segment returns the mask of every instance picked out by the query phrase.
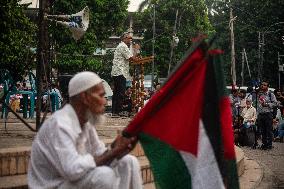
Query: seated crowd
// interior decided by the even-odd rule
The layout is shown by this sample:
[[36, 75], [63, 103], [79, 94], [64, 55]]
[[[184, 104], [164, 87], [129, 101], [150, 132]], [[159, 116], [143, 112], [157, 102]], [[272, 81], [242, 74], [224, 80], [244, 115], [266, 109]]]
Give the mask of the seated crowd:
[[284, 121], [283, 117], [284, 97], [282, 92], [278, 88], [273, 92], [268, 90], [268, 82], [264, 81], [261, 85], [259, 89], [255, 90], [251, 88], [244, 90], [232, 89], [230, 96], [232, 110], [233, 122], [234, 135], [235, 139], [235, 144], [241, 146], [249, 146], [255, 148], [258, 146], [258, 139], [261, 139], [262, 144], [259, 148], [264, 150], [273, 149], [272, 142], [283, 142], [284, 130]]

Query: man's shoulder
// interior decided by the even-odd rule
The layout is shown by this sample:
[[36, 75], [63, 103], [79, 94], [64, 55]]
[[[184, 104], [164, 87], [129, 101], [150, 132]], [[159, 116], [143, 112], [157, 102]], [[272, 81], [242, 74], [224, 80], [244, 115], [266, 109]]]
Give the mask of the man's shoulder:
[[259, 94], [269, 96], [274, 95], [274, 93], [272, 91], [268, 90], [266, 91], [260, 91]]
[[266, 96], [268, 96], [270, 100], [270, 101], [274, 101], [277, 100], [275, 94], [271, 91], [267, 91], [266, 94]]
[[74, 124], [74, 120], [70, 114], [70, 107], [67, 106], [69, 105], [65, 105], [63, 108], [57, 111], [48, 119], [44, 122], [43, 127], [45, 127], [47, 129], [61, 129], [66, 130], [66, 127], [70, 127], [70, 125]]
[[122, 42], [121, 42], [117, 45], [116, 49], [117, 47], [117, 49], [125, 46], [126, 44]]
[[64, 119], [66, 119], [64, 115], [64, 111], [63, 113], [62, 110], [59, 110], [57, 111], [49, 118], [45, 120], [42, 126], [42, 129], [40, 130], [45, 129], [51, 129], [51, 130], [55, 128], [55, 127], [57, 128], [61, 126], [60, 122], [65, 121], [63, 122], [67, 121]]
[[125, 47], [123, 44], [125, 43], [119, 43], [116, 48], [114, 54], [117, 55], [121, 54], [122, 51], [124, 51]]

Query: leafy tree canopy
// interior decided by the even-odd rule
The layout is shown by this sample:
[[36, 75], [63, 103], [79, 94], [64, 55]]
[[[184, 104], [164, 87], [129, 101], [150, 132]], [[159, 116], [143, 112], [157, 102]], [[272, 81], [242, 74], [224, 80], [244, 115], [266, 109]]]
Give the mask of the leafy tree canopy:
[[[199, 33], [209, 34], [214, 31], [210, 23], [207, 15], [206, 6], [203, 0], [159, 0], [157, 1], [148, 1], [148, 8], [142, 13], [137, 15], [137, 20], [141, 22], [135, 23], [142, 25], [146, 30], [144, 37], [144, 44], [142, 45], [144, 49], [147, 53], [151, 54], [152, 50], [152, 45], [151, 40], [153, 35], [153, 31], [152, 27], [153, 23], [153, 6], [155, 3], [156, 17], [156, 29], [155, 52], [156, 71], [160, 77], [166, 77], [168, 73], [168, 68], [170, 59], [171, 43], [173, 39], [174, 27], [176, 22], [176, 35], [179, 39], [178, 45], [174, 48], [172, 62], [173, 63], [172, 67], [174, 66], [191, 44], [191, 39]], [[176, 20], [176, 14], [178, 10], [178, 15]]]
[[92, 70], [98, 72], [104, 72], [109, 66], [104, 66], [104, 59], [92, 57], [75, 56], [78, 55], [89, 55], [93, 54], [96, 48], [104, 46], [106, 39], [113, 34], [120, 33], [124, 30], [123, 25], [127, 16], [128, 0], [86, 0], [82, 1], [74, 0], [64, 0], [60, 1], [55, 1], [53, 7], [52, 14], [73, 14], [80, 11], [87, 5], [90, 9], [90, 20], [89, 27], [83, 38], [77, 41], [73, 40], [70, 32], [67, 28], [51, 22], [51, 31], [53, 38], [56, 42], [56, 51], [65, 54], [65, 56], [59, 56], [56, 65], [60, 72], [64, 72], [73, 73], [84, 70]]
[[26, 71], [30, 69], [33, 61], [33, 54], [30, 49], [31, 47], [35, 47], [36, 43], [35, 42], [36, 28], [34, 24], [26, 17], [24, 13], [25, 7], [18, 4], [19, 0], [6, 0], [1, 2], [0, 10], [1, 20], [1, 25], [2, 27], [0, 33], [0, 50], [1, 54], [0, 59], [0, 65], [1, 69], [5, 69], [9, 71], [15, 81], [21, 80]]
[[236, 55], [237, 84], [241, 85], [241, 67], [242, 57], [240, 52], [245, 48], [247, 53], [249, 64], [252, 74], [252, 78], [249, 78], [247, 68], [244, 72], [245, 78], [245, 85], [251, 85], [253, 80], [257, 80], [258, 73], [259, 55], [258, 49], [259, 47], [258, 32], [264, 35], [264, 45], [263, 47], [264, 51], [263, 56], [264, 58], [262, 70], [261, 69], [262, 78], [268, 79], [271, 83], [273, 87], [277, 87], [278, 83], [277, 72], [278, 74], [277, 56], [277, 52], [284, 53], [284, 46], [281, 37], [283, 34], [284, 23], [283, 22], [283, 15], [284, 1], [278, 0], [274, 1], [264, 0], [246, 0], [240, 1], [236, 0], [226, 1], [206, 0], [206, 4], [213, 14], [210, 15], [210, 20], [219, 37], [217, 42], [218, 46], [225, 50], [224, 61], [226, 69], [225, 70], [228, 82], [231, 83], [230, 68], [230, 56], [231, 58], [230, 49], [229, 13], [229, 8], [232, 7], [234, 16], [236, 16], [236, 20], [234, 23], [235, 45]]

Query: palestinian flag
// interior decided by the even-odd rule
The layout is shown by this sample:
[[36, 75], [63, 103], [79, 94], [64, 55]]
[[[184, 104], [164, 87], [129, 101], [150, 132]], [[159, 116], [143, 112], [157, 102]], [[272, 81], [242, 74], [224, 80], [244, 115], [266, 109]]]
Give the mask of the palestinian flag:
[[239, 188], [233, 139], [233, 133], [231, 115], [230, 102], [225, 93], [225, 86], [223, 82], [223, 75], [221, 66], [219, 61], [216, 61], [219, 55], [217, 51], [209, 51], [201, 45], [198, 45], [184, 60], [160, 90], [155, 94], [124, 131], [124, 135], [138, 135], [146, 155], [150, 162], [156, 186], [156, 188], [167, 189], [181, 189], [198, 188], [202, 189], [207, 188], [213, 189], [230, 188]]

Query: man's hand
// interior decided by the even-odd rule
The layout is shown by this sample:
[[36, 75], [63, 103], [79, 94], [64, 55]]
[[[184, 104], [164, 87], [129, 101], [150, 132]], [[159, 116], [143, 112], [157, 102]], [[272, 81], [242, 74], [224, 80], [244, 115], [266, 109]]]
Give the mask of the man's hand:
[[130, 63], [135, 63], [135, 62], [139, 61], [140, 57], [138, 56], [133, 56], [129, 58]]
[[111, 149], [104, 152], [102, 155], [94, 157], [96, 162], [97, 166], [105, 165], [109, 165], [114, 159], [119, 159], [126, 155], [127, 154], [134, 148], [136, 143], [138, 142], [137, 137], [135, 137], [127, 138], [120, 135], [118, 135], [114, 142], [111, 145]]
[[135, 146], [138, 140], [137, 141], [137, 137], [135, 137], [127, 138], [120, 135], [118, 135], [114, 142], [111, 145], [113, 153], [120, 159], [121, 158], [125, 155], [129, 153]]

